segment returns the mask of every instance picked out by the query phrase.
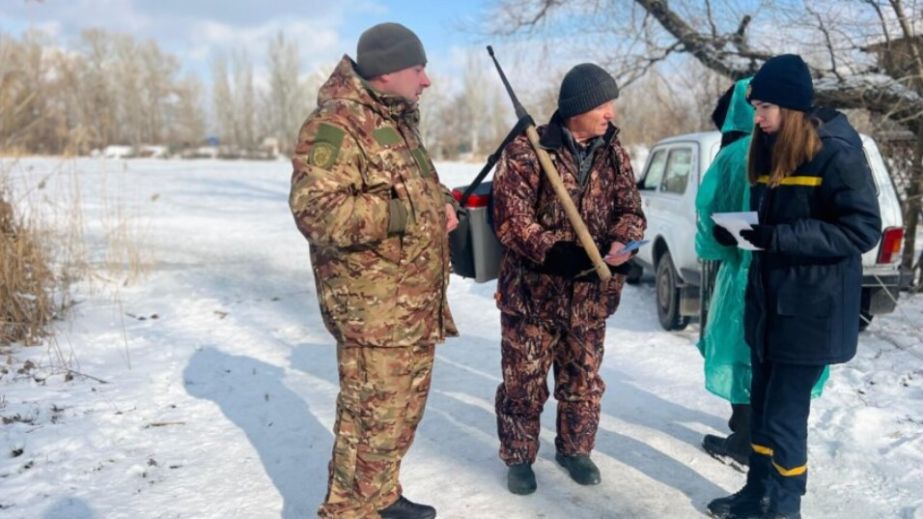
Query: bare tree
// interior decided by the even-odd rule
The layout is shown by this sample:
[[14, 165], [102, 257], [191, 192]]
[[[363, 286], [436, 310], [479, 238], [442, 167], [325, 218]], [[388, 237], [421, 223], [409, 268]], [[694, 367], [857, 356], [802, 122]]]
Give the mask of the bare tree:
[[280, 32], [269, 42], [267, 55], [269, 72], [269, 91], [262, 99], [267, 122], [266, 135], [275, 138], [280, 146], [280, 151], [289, 155], [293, 149], [294, 137], [297, 133], [300, 125], [309, 112], [313, 100], [306, 99], [302, 83], [299, 77], [299, 55], [295, 42], [287, 39], [284, 33]]
[[232, 65], [234, 81], [234, 104], [237, 112], [236, 117], [237, 125], [235, 130], [238, 145], [248, 152], [256, 147], [256, 108], [256, 93], [254, 81], [253, 65], [246, 50], [239, 49], [232, 53]]
[[180, 149], [192, 147], [198, 144], [204, 138], [206, 125], [202, 108], [202, 98], [203, 86], [196, 76], [188, 76], [174, 87], [174, 102], [168, 112], [169, 116], [166, 130], [168, 134], [167, 142], [173, 149]]
[[80, 69], [74, 86], [81, 120], [85, 125], [85, 131], [90, 134], [88, 146], [100, 148], [108, 144], [116, 142], [117, 99], [114, 92], [111, 71], [112, 42], [108, 34], [100, 30], [85, 30], [81, 35], [78, 49], [84, 58], [85, 66]]
[[133, 39], [127, 35], [116, 34], [112, 36], [113, 40], [113, 53], [114, 59], [111, 69], [114, 93], [117, 100], [116, 122], [117, 126], [117, 138], [121, 142], [137, 146], [143, 145], [144, 137], [145, 115], [142, 107], [145, 101], [143, 93], [142, 76], [142, 67], [137, 47]]
[[[152, 40], [139, 45], [131, 36], [108, 33], [100, 30], [90, 30], [83, 32], [73, 50], [64, 49], [50, 36], [39, 31], [29, 31], [19, 40], [0, 36], [0, 149], [37, 153], [82, 153], [111, 144], [160, 144], [169, 138], [173, 116], [189, 88], [175, 79], [179, 61], [173, 56], [162, 52]], [[188, 102], [181, 108], [190, 120], [202, 114], [200, 99], [194, 103]]]
[[28, 31], [19, 42], [8, 38], [0, 38], [0, 102], [0, 144], [3, 148], [19, 151], [29, 151], [32, 144], [38, 144], [41, 152], [49, 153], [53, 151], [56, 139], [54, 134], [55, 122], [47, 108], [50, 99], [47, 93], [53, 80], [47, 74], [48, 59], [43, 58], [43, 49], [46, 45], [45, 35], [35, 31]]
[[256, 93], [253, 76], [253, 66], [245, 50], [237, 49], [232, 54], [229, 68], [227, 58], [223, 55], [216, 56], [212, 62], [212, 77], [214, 120], [217, 127], [216, 132], [225, 148], [223, 152], [237, 154], [255, 149], [257, 132], [256, 125]]
[[436, 157], [453, 159], [463, 154], [476, 160], [491, 152], [507, 133], [514, 121], [509, 102], [495, 78], [487, 76], [488, 65], [481, 54], [470, 48], [465, 54], [465, 65], [462, 77], [456, 82], [448, 77], [433, 77], [433, 86], [426, 91], [421, 110], [422, 115], [421, 130], [431, 153]]
[[215, 131], [222, 143], [238, 145], [236, 132], [235, 107], [228, 75], [227, 58], [223, 55], [218, 55], [212, 59], [212, 101]]
[[420, 101], [420, 119], [419, 128], [424, 145], [432, 157], [438, 159], [446, 158], [451, 147], [445, 140], [446, 133], [445, 126], [449, 121], [444, 118], [446, 109], [452, 101], [448, 94], [449, 79], [430, 73], [431, 86], [424, 91]]
[[166, 140], [167, 118], [175, 101], [176, 81], [175, 77], [179, 68], [178, 60], [174, 56], [163, 53], [153, 41], [147, 41], [137, 49], [141, 67], [140, 74], [142, 89], [142, 104], [139, 108], [143, 116], [141, 135], [144, 141], [150, 143], [160, 143]]
[[462, 122], [463, 128], [468, 136], [469, 150], [472, 156], [480, 156], [481, 127], [479, 123], [487, 113], [485, 102], [486, 96], [485, 88], [486, 84], [484, 72], [485, 68], [472, 50], [466, 54], [465, 72], [463, 78], [463, 91], [461, 99], [464, 106]]

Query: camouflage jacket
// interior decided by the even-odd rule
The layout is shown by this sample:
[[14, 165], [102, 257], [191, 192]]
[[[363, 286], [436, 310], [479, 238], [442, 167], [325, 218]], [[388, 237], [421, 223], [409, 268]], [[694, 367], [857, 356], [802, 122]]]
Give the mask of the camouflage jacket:
[[[319, 302], [326, 327], [338, 342], [379, 347], [397, 347], [442, 342], [446, 336], [457, 334], [446, 300], [449, 269], [445, 206], [448, 190], [439, 183], [435, 168], [421, 142], [417, 127], [419, 113], [415, 105], [401, 98], [376, 92], [356, 74], [353, 61], [345, 55], [319, 92], [317, 109], [309, 116], [300, 131], [293, 158], [290, 204], [297, 227], [308, 240]], [[407, 223], [395, 230], [392, 209], [394, 202], [403, 208]]]
[[[548, 321], [558, 326], [570, 328], [604, 319], [616, 311], [625, 276], [615, 274], [606, 284], [595, 278], [577, 281], [538, 272], [533, 268], [544, 261], [546, 253], [556, 241], [578, 241], [559, 201], [541, 169], [538, 159], [527, 137], [523, 134], [505, 148], [493, 184], [494, 215], [497, 235], [505, 250], [501, 263], [496, 297], [499, 309], [504, 313]], [[626, 242], [643, 238], [646, 223], [629, 158], [617, 138], [618, 129], [612, 126], [603, 138], [605, 143], [594, 154], [591, 168], [583, 186], [578, 181], [576, 158], [564, 143], [563, 124], [556, 114], [548, 125], [538, 128], [541, 146], [549, 152], [554, 164], [595, 242], [603, 248], [601, 254], [605, 255], [612, 241]]]

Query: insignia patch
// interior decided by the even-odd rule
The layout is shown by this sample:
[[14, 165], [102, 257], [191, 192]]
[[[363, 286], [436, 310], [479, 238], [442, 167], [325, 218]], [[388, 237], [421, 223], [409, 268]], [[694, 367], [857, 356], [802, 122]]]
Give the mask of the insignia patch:
[[383, 146], [389, 146], [400, 143], [402, 139], [396, 129], [389, 127], [384, 127], [373, 130], [373, 137], [377, 143]]
[[308, 160], [311, 165], [325, 169], [330, 169], [336, 162], [345, 133], [344, 131], [337, 127], [326, 123], [321, 123], [317, 130]]
[[319, 142], [314, 145], [310, 157], [310, 161], [312, 165], [326, 169], [332, 166], [333, 160], [335, 157], [336, 150], [331, 144], [324, 142]]
[[411, 151], [411, 153], [417, 163], [421, 173], [424, 178], [428, 178], [431, 174], [432, 170], [427, 154], [424, 148], [420, 147]]

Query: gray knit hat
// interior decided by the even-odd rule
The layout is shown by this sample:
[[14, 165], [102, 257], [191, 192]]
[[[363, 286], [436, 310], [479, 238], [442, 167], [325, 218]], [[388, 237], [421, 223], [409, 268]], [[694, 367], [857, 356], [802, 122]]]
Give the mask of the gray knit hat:
[[418, 65], [425, 65], [427, 61], [422, 43], [416, 34], [401, 24], [393, 23], [381, 23], [366, 30], [360, 37], [357, 47], [357, 71], [363, 78], [368, 79]]
[[583, 63], [572, 68], [565, 76], [561, 85], [558, 102], [558, 113], [564, 119], [589, 111], [606, 102], [615, 99], [619, 96], [619, 90], [615, 80], [610, 74], [597, 65], [590, 63]]

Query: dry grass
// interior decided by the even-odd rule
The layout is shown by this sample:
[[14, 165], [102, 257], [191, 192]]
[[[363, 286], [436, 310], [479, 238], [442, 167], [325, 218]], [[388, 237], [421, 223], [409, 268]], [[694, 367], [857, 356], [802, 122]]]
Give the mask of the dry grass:
[[[151, 270], [155, 261], [152, 256], [152, 252], [145, 239], [149, 232], [144, 221], [137, 213], [141, 196], [126, 183], [132, 174], [125, 165], [121, 171], [105, 172], [96, 191], [102, 193], [103, 213], [101, 220], [104, 236], [102, 266], [101, 270], [120, 280], [123, 286], [135, 283], [144, 279]], [[126, 204], [126, 199], [135, 202]]]
[[[121, 163], [99, 162], [100, 174], [82, 175], [81, 168], [86, 167], [72, 160], [62, 159], [39, 177], [24, 162], [11, 158], [0, 162], [0, 259], [0, 344], [29, 344], [46, 343], [49, 347], [49, 361], [53, 370], [63, 368], [69, 371], [79, 367], [76, 353], [65, 335], [56, 338], [51, 322], [60, 317], [72, 306], [71, 286], [79, 282], [82, 291], [109, 293], [114, 308], [121, 309], [121, 287], [143, 280], [153, 267], [155, 260], [146, 239], [149, 231], [145, 218], [141, 216], [141, 194], [134, 189], [132, 173]], [[99, 208], [88, 213], [83, 193], [94, 193], [89, 206]], [[117, 309], [120, 318], [124, 312]]]
[[34, 225], [15, 214], [4, 172], [0, 171], [0, 344], [19, 342], [26, 344], [36, 344], [46, 333], [47, 327], [56, 315], [56, 306], [53, 295], [56, 282], [50, 263], [49, 252], [43, 245], [39, 231]]

